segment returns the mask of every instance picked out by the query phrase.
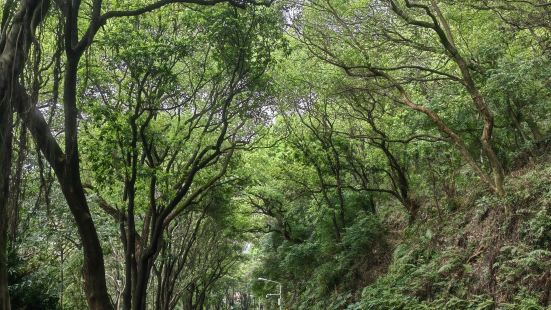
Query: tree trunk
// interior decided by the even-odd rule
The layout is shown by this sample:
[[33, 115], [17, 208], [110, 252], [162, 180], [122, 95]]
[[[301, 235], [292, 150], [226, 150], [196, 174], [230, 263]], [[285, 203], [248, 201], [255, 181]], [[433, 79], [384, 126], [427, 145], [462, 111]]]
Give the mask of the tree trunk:
[[514, 110], [510, 103], [508, 103], [507, 106], [507, 112], [508, 112], [512, 122], [512, 128], [517, 131], [519, 136], [522, 138], [523, 142], [526, 142], [530, 140], [526, 135], [523, 130], [521, 124], [519, 114], [519, 112]]
[[22, 1], [17, 11], [11, 20], [11, 25], [8, 25], [8, 17], [11, 8], [16, 2], [10, 1], [4, 3], [1, 29], [2, 33], [0, 37], [0, 162], [0, 309], [10, 309], [10, 304], [7, 277], [7, 253], [8, 239], [7, 235], [10, 173], [11, 173], [12, 137], [14, 95], [17, 95], [13, 88], [25, 64], [31, 42], [34, 29], [42, 22], [48, 7], [49, 1]]
[[[417, 216], [420, 206], [418, 202], [411, 197], [408, 177], [406, 172], [406, 168], [399, 163], [397, 158], [393, 155], [385, 141], [377, 144], [384, 153], [388, 161], [393, 173], [392, 174], [393, 182], [397, 188], [396, 190], [401, 202], [406, 209], [409, 215], [409, 224], [413, 224]], [[372, 129], [376, 127], [372, 125]]]
[[541, 141], [543, 139], [543, 135], [541, 131], [541, 130], [536, 122], [532, 117], [532, 116], [527, 113], [526, 113], [522, 115], [529, 128], [532, 134], [533, 138], [534, 141], [537, 142]]
[[482, 149], [490, 163], [494, 180], [494, 192], [500, 196], [505, 195], [504, 182], [504, 177], [505, 175], [502, 164], [497, 155], [491, 143], [494, 124], [494, 119], [492, 114], [475, 84], [472, 78], [465, 62], [461, 57], [457, 62], [463, 74], [466, 83], [466, 87], [473, 101], [478, 108], [480, 113], [484, 119], [484, 125], [482, 134], [480, 138], [480, 141], [482, 145]]
[[22, 181], [25, 161], [27, 154], [27, 129], [21, 121], [18, 143], [15, 147], [11, 146], [13, 150], [18, 150], [17, 155], [17, 160], [11, 159], [15, 162], [14, 173], [10, 182], [11, 185], [9, 206], [7, 219], [8, 223], [7, 227], [8, 231], [8, 239], [10, 244], [16, 244], [17, 233], [19, 224], [19, 208], [22, 192]]
[[62, 190], [76, 222], [84, 254], [84, 262], [82, 272], [84, 283], [85, 292], [89, 308], [95, 310], [113, 309], [107, 290], [103, 256], [101, 245], [90, 213], [87, 204], [83, 189], [79, 179], [75, 184], [68, 184], [61, 179]]
[[[84, 263], [82, 272], [85, 284], [85, 292], [89, 308], [95, 310], [113, 309], [107, 290], [102, 249], [87, 203], [78, 168], [78, 153], [66, 146], [69, 156], [66, 156], [53, 136], [41, 112], [36, 109], [22, 86], [16, 85], [16, 91], [17, 95], [16, 108], [48, 162], [53, 169], [59, 182], [65, 198], [76, 223], [83, 248]], [[70, 142], [68, 146], [72, 147]]]
[[[504, 185], [504, 171], [501, 163], [492, 145], [492, 136], [494, 124], [494, 120], [493, 115], [476, 85], [466, 60], [461, 55], [454, 42], [453, 36], [447, 21], [438, 7], [437, 1], [431, 0], [431, 5], [436, 15], [427, 7], [425, 7], [426, 14], [431, 18], [431, 22], [423, 22], [414, 20], [401, 9], [394, 0], [391, 1], [392, 10], [410, 24], [424, 28], [433, 30], [437, 35], [442, 46], [446, 51], [447, 56], [456, 63], [461, 73], [462, 78], [461, 81], [471, 98], [473, 104], [478, 111], [483, 120], [483, 128], [480, 140], [482, 147], [482, 151], [489, 161], [491, 170], [491, 174], [487, 174], [474, 160], [468, 149], [460, 137], [447, 126], [434, 111], [415, 104], [409, 99], [406, 92], [400, 84], [395, 85], [402, 95], [401, 101], [410, 108], [427, 114], [436, 125], [442, 132], [446, 133], [459, 150], [462, 156], [473, 169], [478, 176], [487, 184], [494, 193], [501, 196], [505, 194]], [[371, 71], [380, 76], [386, 76], [388, 80], [397, 83], [385, 73], [375, 70]], [[411, 8], [412, 4], [406, 0], [406, 6]]]
[[78, 143], [77, 132], [78, 128], [77, 119], [78, 111], [76, 105], [77, 72], [80, 55], [72, 55], [68, 52], [64, 83], [65, 143], [65, 150], [66, 154], [62, 171], [56, 172], [61, 187], [77, 226], [83, 247], [84, 257], [83, 274], [85, 285], [85, 292], [89, 309], [114, 309], [107, 291], [103, 254], [101, 246], [93, 220], [89, 210], [80, 175]]
[[[127, 155], [127, 159], [131, 169], [131, 174], [130, 179], [125, 180], [125, 187], [123, 200], [127, 200], [126, 231], [121, 231], [125, 244], [125, 263], [126, 281], [124, 301], [124, 310], [130, 310], [136, 303], [134, 298], [136, 290], [138, 273], [137, 257], [138, 257], [136, 240], [135, 207], [135, 187], [137, 176], [138, 154], [137, 144], [138, 136], [138, 128], [136, 121], [139, 116], [140, 108], [140, 104], [136, 103], [134, 114], [130, 118], [130, 122], [132, 133], [131, 148]], [[149, 236], [143, 235], [144, 241]]]
[[[519, 117], [516, 117], [515, 121], [519, 123], [519, 127], [523, 120], [527, 125], [532, 134], [533, 141], [537, 143], [543, 139], [543, 134], [537, 123], [534, 119], [530, 113], [524, 113], [523, 110], [524, 105], [515, 100], [510, 100], [510, 106], [511, 104], [515, 107]], [[511, 106], [511, 110], [513, 110], [512, 108]]]
[[492, 138], [494, 123], [494, 117], [489, 107], [486, 103], [475, 82], [472, 76], [466, 60], [465, 60], [456, 47], [449, 25], [439, 8], [435, 0], [430, 1], [438, 17], [441, 27], [435, 20], [434, 29], [438, 35], [443, 46], [449, 53], [451, 57], [458, 66], [462, 75], [465, 88], [471, 97], [473, 103], [478, 110], [483, 119], [483, 130], [480, 139], [482, 146], [482, 150], [486, 156], [491, 166], [493, 177], [493, 191], [502, 197], [505, 193], [504, 184], [504, 172], [502, 164], [495, 151], [492, 144]]
[[199, 295], [197, 299], [196, 306], [194, 307], [199, 310], [204, 308], [204, 304], [206, 299], [206, 291], [205, 293], [206, 288], [204, 288]]
[[138, 261], [137, 272], [135, 287], [132, 298], [132, 310], [142, 310], [146, 309], [147, 289], [154, 262], [161, 249], [163, 225], [164, 217], [160, 216], [156, 216], [153, 221], [154, 225], [153, 232], [151, 233], [150, 244], [146, 249], [141, 249], [141, 254]]
[[193, 299], [195, 291], [195, 286], [193, 283], [189, 286], [188, 291], [188, 295], [187, 293], [183, 299], [184, 301], [184, 309], [187, 310], [194, 310]]
[[12, 130], [13, 116], [11, 104], [11, 99], [4, 95], [0, 103], [0, 309], [5, 310], [10, 310], [10, 301], [8, 288], [7, 267], [8, 233], [8, 217], [9, 195], [10, 174], [11, 170], [12, 138]]

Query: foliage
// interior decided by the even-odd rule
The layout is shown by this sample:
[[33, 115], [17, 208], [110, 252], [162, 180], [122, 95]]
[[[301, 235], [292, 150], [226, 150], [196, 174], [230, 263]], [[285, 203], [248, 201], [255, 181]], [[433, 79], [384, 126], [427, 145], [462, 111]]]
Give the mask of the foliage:
[[59, 297], [55, 287], [52, 288], [51, 277], [55, 275], [55, 270], [42, 268], [36, 269], [36, 267], [18, 257], [16, 253], [12, 252], [9, 258], [8, 265], [10, 297], [11, 297], [11, 305], [13, 309], [22, 309], [51, 310], [62, 309], [59, 305]]
[[0, 267], [0, 308], [6, 307], [3, 289], [8, 282], [13, 309], [86, 309], [97, 299], [106, 308], [204, 309], [275, 308], [279, 297], [287, 309], [543, 309], [551, 304], [551, 137], [551, 57], [550, 6], [542, 0], [455, 0], [149, 1], [8, 1], [2, 2], [0, 88], [1, 147], [11, 158], [0, 163], [1, 263], [10, 247], [9, 282]]

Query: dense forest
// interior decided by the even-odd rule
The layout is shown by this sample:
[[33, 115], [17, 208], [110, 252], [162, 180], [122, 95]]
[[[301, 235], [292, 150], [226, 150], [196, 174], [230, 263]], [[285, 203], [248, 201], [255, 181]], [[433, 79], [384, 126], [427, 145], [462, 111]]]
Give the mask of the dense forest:
[[541, 0], [2, 0], [0, 31], [0, 310], [117, 309], [243, 309], [551, 309], [551, 1]]

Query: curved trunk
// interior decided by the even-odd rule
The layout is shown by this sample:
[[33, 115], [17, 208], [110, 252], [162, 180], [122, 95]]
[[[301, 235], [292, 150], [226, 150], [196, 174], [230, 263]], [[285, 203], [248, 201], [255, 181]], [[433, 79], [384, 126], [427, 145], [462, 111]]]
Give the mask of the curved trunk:
[[[482, 146], [482, 150], [489, 161], [493, 176], [493, 189], [495, 193], [501, 196], [505, 195], [504, 184], [504, 170], [501, 162], [498, 157], [492, 144], [492, 137], [494, 125], [494, 116], [479, 90], [474, 80], [466, 60], [465, 60], [456, 47], [453, 36], [447, 21], [440, 10], [438, 5], [435, 0], [430, 0], [438, 18], [435, 20], [434, 29], [438, 35], [441, 42], [459, 68], [462, 76], [465, 88], [471, 97], [473, 103], [478, 110], [483, 119], [483, 130], [480, 139]], [[437, 19], [440, 22], [441, 26], [436, 22]]]
[[[45, 157], [54, 171], [59, 182], [64, 196], [76, 223], [83, 248], [84, 263], [82, 272], [85, 284], [85, 293], [89, 308], [95, 310], [113, 309], [107, 290], [102, 249], [88, 205], [80, 177], [78, 161], [78, 149], [76, 145], [77, 138], [76, 133], [76, 120], [66, 119], [66, 147], [67, 155], [65, 155], [58, 144], [41, 112], [35, 107], [22, 85], [15, 85], [14, 92], [16, 94], [15, 107]], [[66, 70], [65, 93], [66, 117], [76, 117], [76, 110], [70, 106], [76, 104], [75, 88], [76, 82], [76, 67], [72, 67], [68, 64]]]
[[[403, 104], [413, 109], [424, 113], [429, 116], [441, 132], [445, 133], [456, 146], [464, 159], [473, 169], [476, 174], [487, 184], [494, 193], [501, 196], [505, 194], [504, 185], [504, 170], [492, 144], [492, 138], [494, 123], [494, 117], [489, 107], [486, 103], [475, 82], [467, 62], [456, 47], [451, 30], [447, 21], [439, 8], [437, 1], [431, 0], [432, 11], [428, 6], [418, 4], [415, 6], [423, 8], [428, 17], [430, 17], [430, 22], [415, 20], [399, 7], [396, 1], [391, 0], [391, 7], [394, 12], [409, 24], [432, 30], [437, 34], [439, 40], [447, 55], [458, 67], [461, 73], [461, 82], [470, 96], [473, 104], [478, 111], [483, 120], [483, 129], [480, 137], [480, 141], [482, 146], [482, 151], [489, 161], [491, 170], [491, 174], [486, 173], [476, 162], [462, 139], [445, 124], [435, 112], [427, 108], [413, 103], [408, 97], [403, 87], [386, 74], [377, 70], [371, 70], [375, 75], [382, 76], [393, 82], [401, 94], [401, 100]], [[414, 5], [410, 1], [406, 0], [406, 6], [411, 9]]]
[[63, 183], [62, 189], [70, 208], [78, 228], [79, 236], [82, 243], [84, 262], [82, 272], [84, 280], [85, 292], [89, 308], [94, 310], [113, 309], [107, 290], [105, 278], [105, 270], [102, 250], [98, 236], [91, 215], [89, 211], [81, 184], [70, 185]]
[[9, 23], [10, 9], [15, 5], [15, 1], [4, 2], [3, 7], [0, 41], [0, 106], [0, 309], [10, 309], [10, 304], [7, 277], [7, 247], [8, 241], [7, 228], [8, 224], [9, 184], [10, 179], [13, 129], [13, 112], [15, 101], [17, 97], [16, 82], [25, 64], [32, 39], [32, 34], [34, 30], [43, 20], [49, 5], [49, 1], [22, 1], [17, 11]]
[[409, 224], [412, 224], [415, 220], [420, 207], [419, 203], [415, 199], [411, 198], [410, 191], [409, 182], [408, 177], [406, 173], [406, 168], [400, 164], [396, 158], [392, 153], [384, 141], [379, 144], [380, 149], [384, 152], [386, 156], [390, 166], [393, 172], [393, 182], [397, 188], [396, 190], [401, 202], [406, 209], [409, 215]]
[[77, 71], [80, 56], [68, 54], [64, 84], [65, 134], [65, 154], [63, 169], [57, 170], [56, 174], [61, 185], [62, 190], [76, 223], [81, 241], [83, 246], [84, 262], [82, 270], [85, 284], [85, 293], [90, 309], [114, 309], [107, 291], [104, 262], [102, 250], [95, 225], [89, 210], [80, 175], [80, 167], [77, 132], [78, 128], [77, 118], [78, 112], [76, 104]]

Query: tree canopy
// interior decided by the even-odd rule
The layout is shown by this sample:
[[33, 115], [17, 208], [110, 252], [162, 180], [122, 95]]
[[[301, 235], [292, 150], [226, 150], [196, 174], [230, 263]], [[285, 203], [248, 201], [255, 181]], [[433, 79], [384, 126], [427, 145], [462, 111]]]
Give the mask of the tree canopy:
[[3, 0], [0, 31], [0, 309], [378, 309], [543, 309], [551, 305], [551, 161], [548, 155], [551, 145], [551, 3], [546, 0], [272, 0], [150, 0], [128, 1], [86, 0]]

